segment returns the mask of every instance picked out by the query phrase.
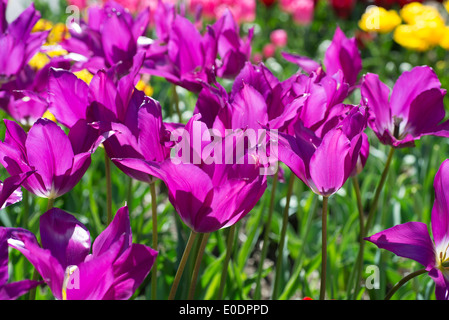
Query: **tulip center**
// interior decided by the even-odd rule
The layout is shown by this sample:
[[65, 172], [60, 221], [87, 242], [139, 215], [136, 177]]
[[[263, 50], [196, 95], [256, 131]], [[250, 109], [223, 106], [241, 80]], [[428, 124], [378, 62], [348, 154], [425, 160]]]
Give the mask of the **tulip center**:
[[72, 277], [72, 276], [76, 271], [76, 276], [78, 273], [79, 268], [75, 265], [72, 265], [67, 267], [65, 271], [64, 276], [62, 291], [62, 300], [67, 300], [67, 289], [78, 289], [79, 287], [79, 278], [77, 277]]
[[395, 116], [393, 116], [394, 131], [393, 134], [394, 137], [399, 140], [401, 139], [400, 134], [400, 125], [403, 120], [402, 118]]

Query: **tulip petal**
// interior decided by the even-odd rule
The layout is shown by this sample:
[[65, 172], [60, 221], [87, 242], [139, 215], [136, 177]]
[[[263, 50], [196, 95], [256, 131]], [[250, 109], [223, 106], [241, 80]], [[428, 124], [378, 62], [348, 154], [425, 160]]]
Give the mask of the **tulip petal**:
[[371, 242], [380, 248], [388, 250], [398, 256], [408, 258], [418, 262], [427, 268], [435, 266], [435, 258], [434, 245], [430, 237], [428, 229], [426, 224], [419, 222], [409, 222], [398, 225], [375, 234], [364, 239]]

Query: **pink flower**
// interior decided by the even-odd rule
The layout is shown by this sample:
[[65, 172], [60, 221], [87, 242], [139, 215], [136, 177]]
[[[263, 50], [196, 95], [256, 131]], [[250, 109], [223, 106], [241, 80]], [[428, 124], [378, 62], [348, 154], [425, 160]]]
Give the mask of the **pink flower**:
[[314, 0], [280, 0], [280, 8], [284, 11], [289, 13], [293, 15], [294, 21], [299, 24], [304, 25], [310, 24], [313, 20], [313, 17], [315, 4]]
[[277, 29], [273, 31], [272, 31], [270, 35], [270, 37], [271, 43], [277, 47], [282, 47], [286, 46], [288, 40], [288, 36], [286, 31], [282, 29]]
[[204, 17], [214, 20], [222, 16], [226, 9], [229, 9], [238, 23], [250, 22], [255, 20], [256, 12], [256, 0], [242, 0], [238, 1], [234, 0], [191, 0], [189, 6], [190, 12], [197, 12], [197, 10], [201, 10]]
[[270, 43], [268, 44], [266, 44], [263, 48], [263, 55], [265, 58], [269, 58], [274, 56], [276, 51], [276, 48], [274, 44]]

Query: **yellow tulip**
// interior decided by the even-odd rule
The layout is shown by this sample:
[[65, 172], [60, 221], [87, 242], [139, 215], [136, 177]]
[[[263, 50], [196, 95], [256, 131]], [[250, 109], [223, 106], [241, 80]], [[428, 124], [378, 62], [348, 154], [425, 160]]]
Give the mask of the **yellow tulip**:
[[425, 51], [430, 49], [430, 43], [425, 40], [421, 38], [416, 36], [417, 32], [417, 25], [408, 25], [404, 24], [399, 26], [395, 30], [393, 34], [393, 38], [396, 42], [402, 46], [411, 50], [418, 51]]
[[447, 50], [449, 50], [449, 28], [447, 25], [444, 29], [444, 33], [440, 41], [439, 45], [443, 48]]
[[46, 110], [42, 117], [43, 118], [50, 120], [54, 122], [58, 122], [57, 121], [55, 117], [51, 112], [47, 110], [47, 112]]
[[45, 54], [41, 52], [37, 52], [31, 59], [28, 63], [33, 69], [38, 70], [42, 69], [46, 64], [50, 62], [50, 61], [49, 57]]
[[136, 89], [137, 89], [144, 92], [146, 96], [152, 96], [154, 91], [152, 86], [148, 84], [146, 84], [141, 78], [136, 85]]
[[370, 32], [389, 33], [401, 23], [401, 18], [395, 10], [387, 10], [381, 7], [373, 6], [369, 6], [364, 13], [361, 18], [359, 22], [359, 27], [366, 32]]
[[415, 2], [411, 2], [403, 7], [400, 11], [400, 15], [405, 22], [409, 24], [413, 24], [418, 22], [427, 21], [434, 21], [435, 23], [439, 23], [444, 24], [444, 19], [440, 14], [437, 8], [432, 6], [426, 5], [421, 4], [423, 3]]
[[91, 73], [86, 69], [82, 69], [82, 70], [75, 72], [74, 73], [78, 78], [82, 80], [88, 84], [90, 84], [91, 81], [93, 77], [93, 74]]

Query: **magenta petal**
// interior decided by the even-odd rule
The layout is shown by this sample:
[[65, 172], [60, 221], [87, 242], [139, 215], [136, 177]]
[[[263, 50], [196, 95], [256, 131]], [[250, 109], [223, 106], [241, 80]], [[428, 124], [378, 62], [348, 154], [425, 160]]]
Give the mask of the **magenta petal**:
[[392, 112], [392, 116], [401, 117], [404, 121], [408, 121], [409, 109], [414, 99], [424, 91], [436, 88], [439, 89], [441, 84], [437, 76], [430, 66], [420, 66], [419, 67], [415, 67], [410, 71], [403, 72], [396, 82], [392, 91], [390, 102]]
[[30, 232], [26, 230], [17, 228], [8, 229], [8, 244], [22, 253], [36, 269], [50, 288], [53, 294], [57, 299], [61, 299], [61, 293], [64, 274], [64, 270], [57, 259], [53, 257], [50, 251], [42, 248], [38, 244], [35, 236]]
[[109, 290], [105, 295], [103, 299], [108, 300], [126, 300], [130, 298], [148, 275], [156, 259], [158, 253], [149, 247], [139, 244], [132, 244], [114, 263], [113, 267], [114, 277], [115, 279]]
[[232, 103], [232, 111], [233, 115], [232, 120], [232, 128], [238, 129], [239, 128], [245, 129], [247, 128], [256, 129], [260, 128], [261, 124], [265, 125], [268, 121], [267, 105], [264, 98], [258, 91], [249, 85], [244, 84], [240, 91], [236, 94]]
[[9, 283], [2, 287], [0, 285], [0, 300], [14, 300], [18, 298], [31, 290], [35, 288], [43, 282], [39, 281], [27, 280], [23, 280], [17, 282]]
[[118, 254], [119, 254], [130, 246], [132, 242], [132, 233], [130, 224], [128, 207], [125, 206], [119, 209], [116, 214], [112, 222], [108, 226], [95, 240], [92, 247], [92, 251], [93, 259], [108, 251], [111, 246], [116, 242], [119, 241], [122, 236], [125, 235], [125, 239], [123, 245], [124, 247], [120, 250]]
[[346, 170], [346, 159], [351, 148], [351, 144], [342, 129], [334, 129], [325, 135], [322, 142], [313, 155], [310, 161], [310, 179], [309, 184], [313, 191], [324, 196], [328, 196], [334, 193], [340, 189], [346, 181], [348, 174]]
[[29, 164], [34, 167], [45, 185], [48, 197], [53, 197], [55, 189], [54, 182], [55, 178], [64, 175], [72, 166], [74, 156], [72, 147], [70, 141], [65, 133], [57, 124], [50, 120], [43, 119], [39, 119], [30, 130], [26, 142], [26, 146]]
[[429, 271], [428, 275], [434, 280], [435, 284], [435, 295], [437, 300], [449, 300], [449, 282], [446, 277], [441, 270], [437, 269], [438, 268], [434, 268]]
[[72, 73], [68, 71], [62, 70], [51, 69], [50, 72], [48, 87], [49, 94], [48, 98], [50, 103], [49, 110], [59, 122], [70, 128], [80, 119], [86, 119], [86, 112], [88, 105], [88, 86], [83, 80], [79, 79]]
[[34, 173], [34, 171], [30, 171], [22, 174], [12, 176], [7, 178], [1, 183], [0, 190], [0, 210], [21, 200], [21, 192], [17, 194], [20, 190], [18, 190], [22, 184], [30, 175]]
[[54, 208], [44, 213], [40, 218], [40, 229], [42, 246], [51, 251], [52, 256], [57, 259], [63, 268], [72, 265], [76, 265], [84, 261], [85, 257], [89, 254], [91, 242], [90, 239], [90, 234], [86, 227], [73, 216], [58, 208]]
[[431, 222], [432, 226], [432, 232], [434, 239], [437, 248], [440, 244], [446, 245], [448, 241], [449, 229], [449, 196], [448, 198], [447, 193], [449, 186], [449, 159], [443, 162], [440, 167], [435, 176], [434, 182], [435, 196], [434, 204], [432, 210]]
[[434, 245], [430, 237], [428, 229], [426, 224], [419, 222], [408, 222], [403, 224], [398, 225], [375, 234], [364, 239], [373, 243], [380, 248], [385, 249], [399, 256], [414, 260], [421, 264], [427, 268], [432, 268], [435, 264], [435, 258]]
[[308, 57], [304, 56], [300, 56], [298, 55], [285, 52], [281, 53], [284, 59], [288, 61], [296, 64], [303, 70], [307, 73], [311, 73], [317, 71], [321, 66], [319, 63]]

